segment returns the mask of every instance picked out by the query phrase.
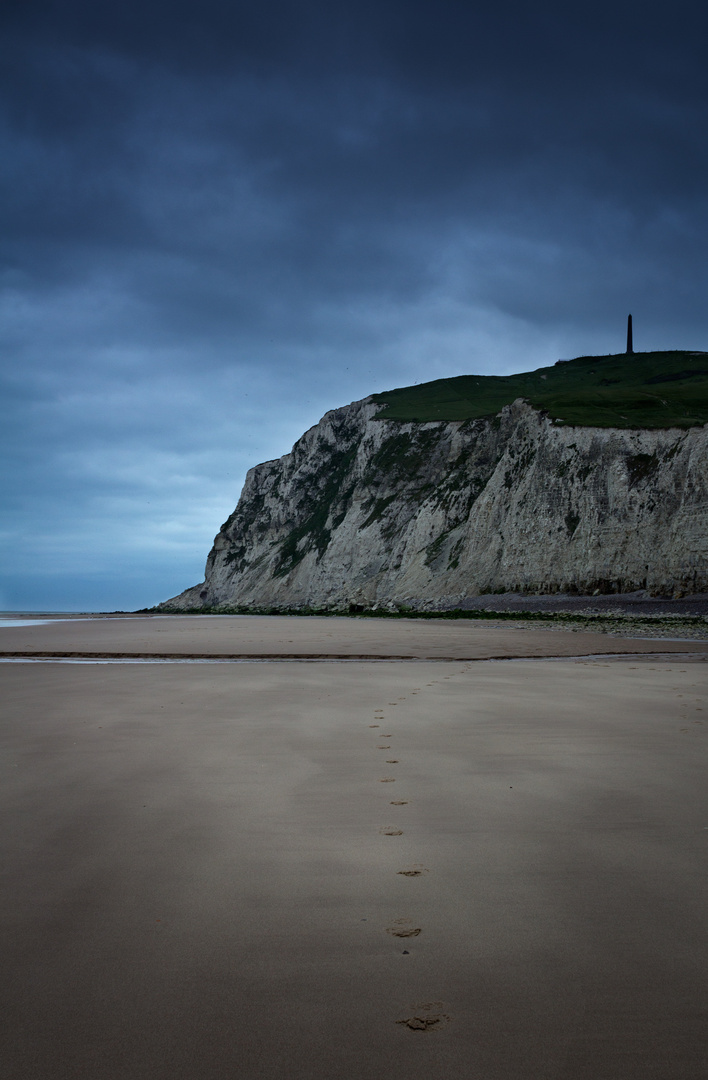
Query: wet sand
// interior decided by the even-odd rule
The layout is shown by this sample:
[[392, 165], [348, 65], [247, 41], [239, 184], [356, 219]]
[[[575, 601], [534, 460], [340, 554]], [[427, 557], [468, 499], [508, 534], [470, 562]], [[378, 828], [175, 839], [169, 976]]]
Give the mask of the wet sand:
[[[554, 1078], [590, 1080], [703, 1080], [708, 1071], [705, 973], [708, 966], [708, 784], [708, 673], [703, 642], [686, 642], [675, 659], [570, 660], [542, 663], [488, 661], [136, 665], [2, 664], [2, 955], [3, 1075], [16, 1080], [148, 1080], [281, 1080], [413, 1080]], [[384, 624], [345, 620], [239, 620], [246, 628], [229, 632], [225, 621], [183, 619], [159, 630], [133, 619], [2, 630], [0, 649], [235, 653], [361, 655], [448, 654], [577, 655], [599, 637], [617, 653], [628, 641], [591, 634], [503, 630], [441, 624]]]
[[518, 628], [481, 622], [421, 620], [356, 619], [336, 617], [232, 616], [140, 616], [51, 622], [47, 624], [0, 628], [0, 658], [7, 655], [123, 657], [304, 658], [499, 659], [627, 653], [690, 652], [708, 657], [708, 640], [687, 642], [648, 638], [625, 638], [596, 632], [558, 630], [531, 625]]

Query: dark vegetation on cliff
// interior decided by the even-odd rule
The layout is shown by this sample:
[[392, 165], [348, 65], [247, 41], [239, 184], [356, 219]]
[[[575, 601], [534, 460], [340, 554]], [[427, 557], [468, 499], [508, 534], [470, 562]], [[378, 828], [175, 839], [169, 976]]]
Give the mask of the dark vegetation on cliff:
[[708, 353], [682, 350], [581, 357], [531, 372], [506, 376], [461, 376], [398, 389], [376, 395], [373, 400], [383, 405], [376, 418], [403, 422], [458, 421], [491, 417], [518, 398], [523, 398], [557, 422], [585, 426], [623, 428], [646, 428], [691, 427], [708, 423]]

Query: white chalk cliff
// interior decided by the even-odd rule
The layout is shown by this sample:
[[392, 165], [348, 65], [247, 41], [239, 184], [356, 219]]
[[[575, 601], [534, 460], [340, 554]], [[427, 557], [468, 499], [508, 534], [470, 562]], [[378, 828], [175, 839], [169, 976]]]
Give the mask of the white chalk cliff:
[[519, 399], [494, 418], [459, 422], [406, 423], [374, 419], [381, 406], [368, 399], [328, 412], [285, 456], [250, 469], [237, 507], [218, 533], [206, 565], [205, 582], [164, 603], [164, 608], [409, 606], [454, 607], [469, 596], [493, 591], [589, 593], [646, 589], [659, 594], [708, 591], [708, 427], [683, 429], [627, 430], [558, 425]]

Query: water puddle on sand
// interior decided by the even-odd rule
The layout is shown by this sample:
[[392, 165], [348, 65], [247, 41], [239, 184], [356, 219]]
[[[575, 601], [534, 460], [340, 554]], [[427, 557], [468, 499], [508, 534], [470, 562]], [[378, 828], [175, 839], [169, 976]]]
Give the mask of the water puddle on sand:
[[180, 664], [330, 664], [355, 663], [390, 663], [394, 664], [419, 663], [459, 663], [459, 661], [433, 659], [433, 660], [374, 658], [361, 659], [356, 657], [352, 658], [293, 658], [289, 657], [279, 658], [268, 657], [262, 658], [198, 658], [188, 657], [176, 658], [154, 657], [130, 657], [110, 658], [45, 656], [37, 657], [0, 656], [0, 663], [22, 663], [39, 664], [43, 663], [91, 665]]
[[0, 663], [15, 664], [127, 665], [184, 664], [200, 665], [219, 664], [373, 664], [439, 664], [443, 665], [492, 663], [496, 664], [519, 663], [596, 663], [600, 662], [665, 663], [708, 662], [708, 653], [658, 653], [646, 653], [584, 654], [569, 656], [521, 657], [487, 657], [456, 659], [451, 658], [353, 657], [223, 657], [105, 656], [95, 657], [89, 656], [0, 656]]
[[0, 628], [5, 627], [12, 627], [14, 628], [22, 626], [46, 625], [52, 622], [61, 620], [39, 619], [6, 619], [0, 618]]

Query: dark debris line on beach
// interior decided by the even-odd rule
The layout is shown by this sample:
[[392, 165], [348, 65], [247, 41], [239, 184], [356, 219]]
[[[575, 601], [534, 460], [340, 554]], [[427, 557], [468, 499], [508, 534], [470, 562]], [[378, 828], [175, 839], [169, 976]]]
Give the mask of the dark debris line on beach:
[[[628, 614], [620, 612], [538, 611], [497, 611], [490, 609], [455, 609], [443, 611], [418, 610], [404, 607], [391, 611], [386, 609], [346, 610], [311, 608], [264, 608], [221, 607], [213, 608], [160, 610], [160, 615], [256, 615], [338, 617], [392, 619], [465, 620], [524, 625], [532, 622], [540, 629], [588, 630], [620, 636], [643, 637], [665, 637], [708, 640], [708, 615], [682, 614]], [[143, 609], [135, 614], [154, 614], [157, 609]]]

